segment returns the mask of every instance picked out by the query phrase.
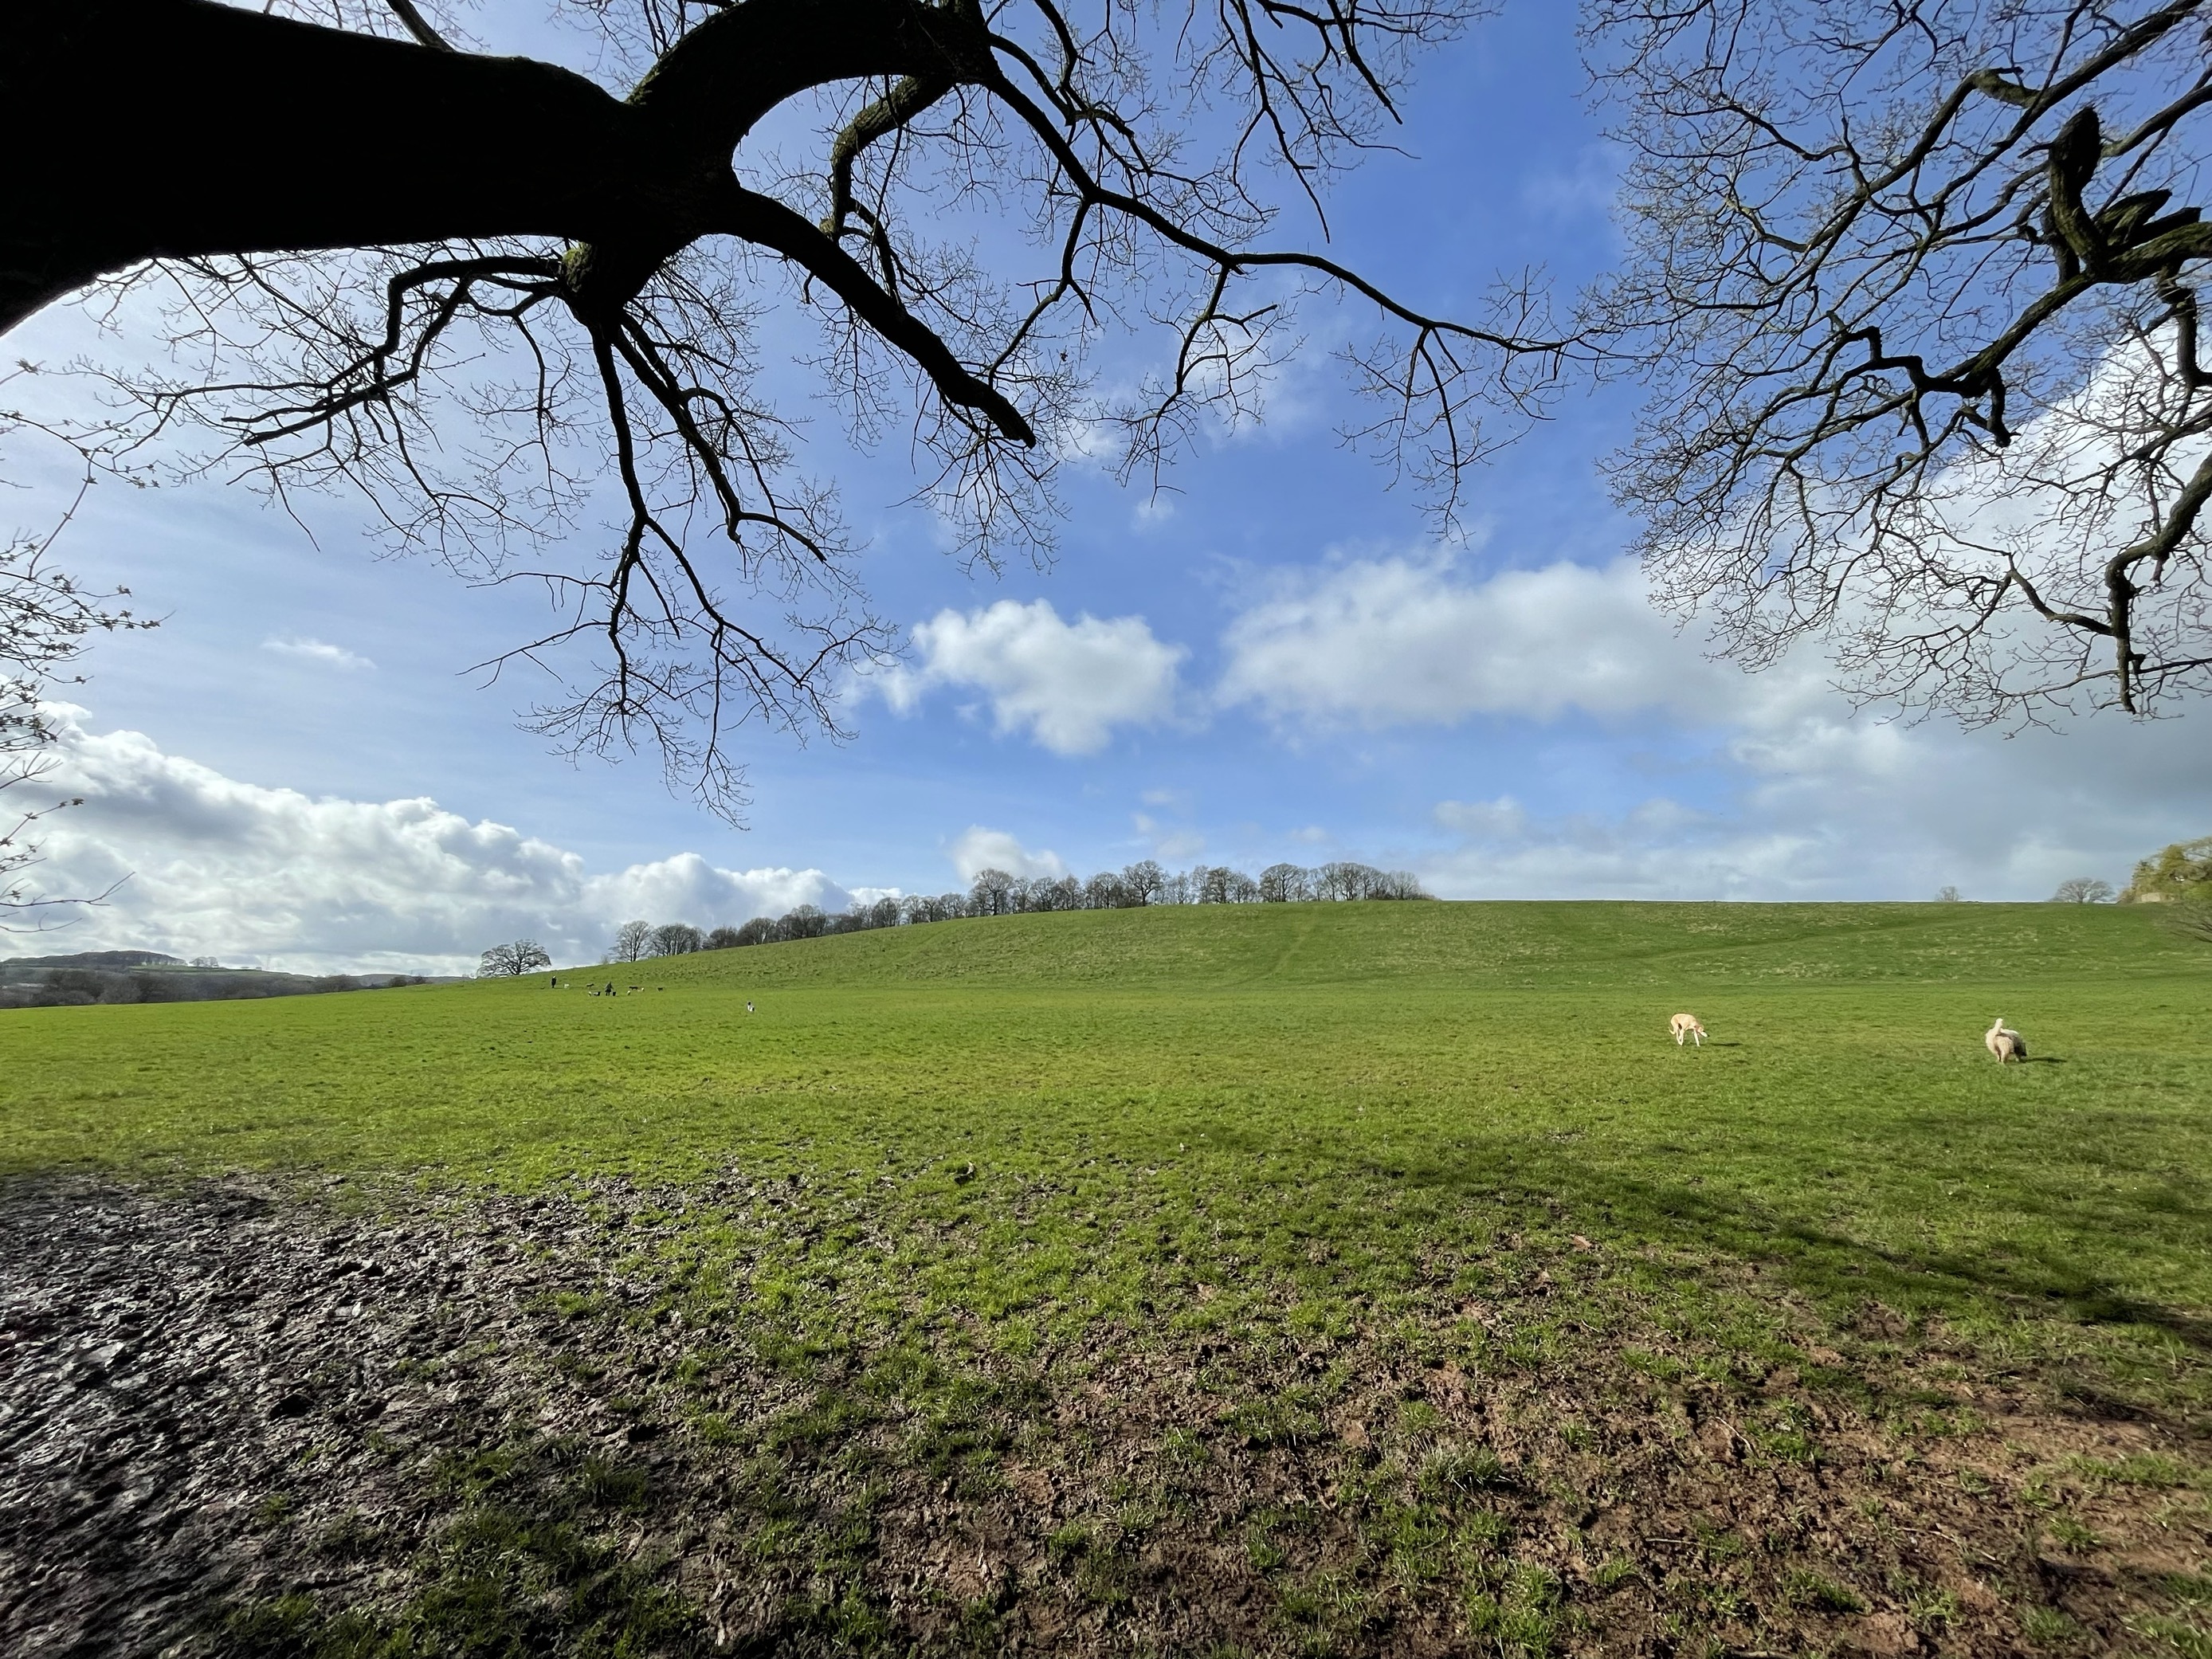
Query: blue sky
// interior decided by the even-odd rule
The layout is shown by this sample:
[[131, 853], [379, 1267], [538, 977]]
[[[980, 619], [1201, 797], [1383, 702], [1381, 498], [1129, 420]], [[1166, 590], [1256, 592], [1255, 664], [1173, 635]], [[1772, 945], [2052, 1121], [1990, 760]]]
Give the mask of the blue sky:
[[[343, 501], [313, 503], [313, 536], [239, 485], [95, 490], [57, 553], [94, 580], [128, 583], [161, 629], [102, 643], [90, 660], [64, 780], [88, 798], [54, 835], [52, 889], [136, 872], [114, 903], [58, 937], [52, 949], [128, 944], [282, 964], [456, 967], [495, 939], [527, 931], [585, 956], [627, 915], [713, 925], [808, 897], [834, 902], [859, 890], [945, 890], [983, 856], [1084, 873], [1147, 856], [1241, 865], [1347, 857], [1416, 870], [1443, 896], [1920, 898], [1950, 883], [1977, 898], [2038, 898], [2075, 873], [2124, 880], [2129, 862], [2167, 840], [2212, 831], [2212, 766], [2190, 720], [2019, 738], [1852, 717], [1810, 661], [1751, 678], [1712, 665], [1645, 605], [1594, 464], [1629, 428], [1633, 387], [1568, 394], [1556, 415], [1474, 479], [1468, 543], [1439, 547], [1413, 498], [1334, 435], [1358, 410], [1318, 349], [1279, 386], [1266, 423], [1185, 459], [1158, 501], [1086, 471], [1065, 479], [1069, 510], [1052, 566], [971, 578], [945, 555], [896, 440], [872, 456], [842, 452], [825, 411], [814, 434], [871, 545], [860, 568], [878, 612], [909, 630], [903, 668], [852, 694], [848, 744], [751, 739], [750, 830], [735, 832], [665, 789], [654, 763], [568, 764], [513, 722], [527, 686], [479, 684], [465, 672], [538, 620], [526, 594], [472, 591], [426, 563], [381, 559]], [[1407, 109], [1406, 156], [1377, 155], [1331, 204], [1336, 254], [1438, 310], [1468, 304], [1501, 271], [1543, 263], [1566, 289], [1608, 258], [1610, 161], [1583, 94], [1568, 6], [1522, 3], [1430, 62]], [[56, 311], [11, 338], [11, 354], [58, 361], [88, 343], [81, 319]], [[21, 445], [7, 454], [25, 525], [49, 509], [63, 481]], [[529, 11], [489, 5], [477, 15], [492, 45], [544, 42]]]

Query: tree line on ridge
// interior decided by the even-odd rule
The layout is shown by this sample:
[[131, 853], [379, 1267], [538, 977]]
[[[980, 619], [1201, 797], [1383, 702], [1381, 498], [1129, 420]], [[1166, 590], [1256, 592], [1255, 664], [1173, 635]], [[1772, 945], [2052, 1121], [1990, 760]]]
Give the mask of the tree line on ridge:
[[[1170, 872], [1149, 859], [1082, 881], [1070, 876], [1023, 878], [990, 867], [978, 872], [967, 890], [857, 902], [844, 913], [827, 912], [804, 903], [778, 917], [757, 916], [737, 927], [721, 926], [705, 931], [687, 923], [629, 922], [619, 929], [605, 960], [621, 962], [965, 918], [1043, 912], [1136, 908], [1168, 904], [1327, 902], [1429, 899], [1414, 875], [1343, 860], [1310, 868], [1278, 862], [1255, 878], [1229, 866], [1200, 865], [1186, 872]], [[502, 967], [507, 973], [530, 971], [527, 968]], [[511, 955], [519, 946], [500, 947]]]

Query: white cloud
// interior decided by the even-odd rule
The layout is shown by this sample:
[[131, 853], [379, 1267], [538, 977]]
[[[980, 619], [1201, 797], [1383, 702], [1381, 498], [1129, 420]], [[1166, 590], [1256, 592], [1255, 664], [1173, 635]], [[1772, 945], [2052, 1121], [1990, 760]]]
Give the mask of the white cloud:
[[1572, 709], [1608, 717], [1654, 708], [1694, 717], [1718, 713], [1731, 699], [1735, 671], [1716, 668], [1650, 606], [1642, 575], [1632, 560], [1595, 568], [1564, 562], [1539, 569], [1507, 571], [1476, 583], [1458, 579], [1449, 559], [1395, 557], [1357, 561], [1285, 578], [1273, 593], [1233, 620], [1224, 638], [1229, 659], [1217, 694], [1223, 703], [1252, 705], [1278, 720], [1380, 727], [1407, 724], [1452, 725], [1474, 714], [1520, 714], [1548, 720]]
[[2130, 725], [2107, 718], [2067, 731], [2034, 730], [2010, 738], [1932, 722], [1915, 726], [1852, 715], [1839, 702], [1785, 695], [1747, 711], [1724, 735], [1717, 768], [1698, 768], [1692, 782], [1718, 795], [1703, 806], [1656, 793], [1625, 811], [1538, 814], [1511, 797], [1437, 803], [1434, 820], [1457, 842], [1446, 850], [1405, 855], [1440, 895], [1456, 897], [1552, 896], [1766, 899], [1923, 899], [1953, 884], [1976, 899], [2043, 899], [2066, 878], [2088, 874], [2122, 883], [2136, 858], [2212, 825], [2212, 762], [2172, 724]]
[[1520, 196], [1525, 208], [1554, 226], [1580, 219], [1604, 219], [1611, 215], [1618, 195], [1620, 174], [1626, 158], [1623, 149], [1608, 142], [1585, 145], [1563, 167], [1555, 158], [1548, 159], [1524, 176]]
[[1501, 796], [1492, 802], [1464, 803], [1449, 800], [1437, 804], [1433, 814], [1443, 827], [1474, 839], [1510, 839], [1522, 833], [1528, 817], [1521, 805], [1510, 796]]
[[374, 669], [376, 665], [370, 659], [339, 646], [307, 636], [273, 636], [264, 641], [262, 649], [347, 672]]
[[781, 912], [802, 902], [842, 910], [852, 896], [818, 870], [718, 868], [694, 852], [594, 875], [576, 854], [489, 820], [472, 823], [426, 798], [374, 803], [323, 798], [245, 783], [162, 750], [140, 732], [88, 733], [77, 711], [64, 713], [61, 765], [46, 783], [85, 802], [55, 818], [40, 884], [47, 893], [93, 892], [129, 874], [112, 900], [37, 949], [137, 947], [310, 970], [469, 971], [483, 947], [503, 938], [538, 937], [561, 963], [594, 961], [616, 926], [634, 917], [714, 926]]
[[984, 869], [995, 869], [1014, 876], [1060, 878], [1070, 872], [1064, 860], [1050, 849], [1029, 850], [1010, 834], [972, 825], [947, 848], [947, 854], [963, 883], [971, 882]]
[[[1626, 560], [1597, 569], [1565, 563], [1467, 580], [1445, 560], [1382, 556], [1293, 574], [1230, 626], [1220, 700], [1255, 708], [1286, 727], [1452, 726], [1476, 714], [1555, 722], [1579, 714], [1611, 728], [1578, 762], [1573, 747], [1549, 751], [1540, 775], [1514, 777], [1514, 794], [1438, 801], [1432, 819], [1456, 844], [1370, 854], [1370, 860], [1413, 866], [1447, 896], [1925, 897], [1948, 883], [1979, 897], [2039, 898], [2074, 874], [2124, 880], [2133, 860], [2161, 843], [2212, 828], [2212, 757], [2173, 723], [2136, 724], [2108, 716], [2020, 733], [1966, 732], [1940, 719], [1916, 725], [1850, 709], [1810, 650], [1756, 676], [1714, 662], [1648, 605], [1639, 572]], [[1532, 806], [1531, 792], [1614, 798], [1641, 774], [1668, 781], [1637, 804], [1591, 811]]]
[[[1207, 844], [1205, 835], [1187, 823], [1179, 824], [1165, 822], [1149, 812], [1139, 811], [1131, 814], [1131, 823], [1135, 833], [1148, 847], [1152, 857], [1174, 865], [1195, 859], [1206, 851]], [[1187, 792], [1155, 789], [1144, 792], [1139, 798], [1148, 805], [1170, 809], [1181, 815], [1188, 815], [1194, 803]]]
[[1171, 715], [1177, 695], [1177, 669], [1187, 651], [1159, 641], [1140, 616], [1100, 620], [1084, 614], [1073, 623], [1064, 623], [1048, 600], [1024, 605], [1007, 599], [965, 614], [949, 609], [913, 629], [923, 661], [918, 671], [894, 670], [878, 681], [887, 700], [901, 714], [912, 709], [928, 689], [939, 685], [973, 687], [988, 695], [1000, 732], [1026, 730], [1040, 745], [1061, 755], [1092, 754], [1105, 746], [1116, 726], [1156, 724]]
[[1191, 830], [1165, 825], [1148, 814], [1133, 813], [1131, 824], [1136, 835], [1148, 842], [1152, 857], [1175, 862], [1194, 858], [1204, 852], [1206, 843], [1203, 835]]

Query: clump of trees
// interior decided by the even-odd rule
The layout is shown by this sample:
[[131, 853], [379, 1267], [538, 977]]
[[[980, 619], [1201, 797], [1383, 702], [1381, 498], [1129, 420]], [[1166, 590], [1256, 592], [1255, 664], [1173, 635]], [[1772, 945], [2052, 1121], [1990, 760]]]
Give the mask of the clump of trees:
[[846, 913], [830, 913], [804, 903], [778, 917], [757, 916], [735, 927], [722, 925], [705, 933], [686, 924], [625, 923], [618, 931], [605, 959], [621, 962], [973, 917], [1170, 904], [1335, 902], [1430, 899], [1413, 874], [1341, 860], [1310, 869], [1283, 862], [1266, 867], [1257, 878], [1229, 866], [1200, 865], [1174, 873], [1149, 859], [1080, 881], [1073, 876], [1023, 878], [994, 868], [980, 871], [967, 890], [856, 902]]
[[[1276, 902], [1429, 898], [1411, 872], [1382, 871], [1355, 862], [1332, 862], [1310, 870], [1286, 863], [1267, 866], [1257, 878], [1229, 866], [1199, 865], [1186, 872], [1170, 873], [1150, 860], [1116, 872], [1102, 872], [1082, 883], [1073, 877], [1022, 878], [993, 869], [979, 872], [968, 894], [936, 901], [950, 915], [987, 915], [1067, 909], [1132, 908], [1159, 904]], [[949, 908], [964, 902], [964, 911]]]
[[2212, 902], [2212, 836], [2169, 845], [2156, 854], [2136, 864], [2130, 885], [2118, 896], [2121, 903], [2168, 902]]

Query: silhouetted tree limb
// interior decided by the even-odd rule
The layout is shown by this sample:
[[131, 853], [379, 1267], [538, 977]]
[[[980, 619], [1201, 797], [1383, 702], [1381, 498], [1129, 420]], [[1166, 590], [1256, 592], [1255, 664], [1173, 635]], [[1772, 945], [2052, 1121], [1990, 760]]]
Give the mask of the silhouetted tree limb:
[[[58, 767], [55, 699], [82, 679], [72, 672], [91, 635], [154, 627], [157, 624], [116, 605], [128, 592], [94, 592], [52, 566], [50, 543], [70, 520], [66, 514], [43, 538], [18, 537], [0, 545], [0, 933], [40, 932], [72, 919], [78, 907], [100, 903], [113, 893], [120, 880], [100, 892], [57, 896], [35, 890], [29, 872], [44, 862], [44, 833], [54, 814], [83, 804], [81, 798], [40, 793], [40, 785]], [[0, 436], [18, 424], [0, 408]], [[17, 376], [0, 375], [0, 392]]]
[[2212, 660], [2202, 515], [2212, 487], [2212, 379], [2199, 358], [2197, 292], [2212, 234], [2201, 213], [2212, 73], [2203, 0], [1593, 0], [1589, 41], [1626, 149], [1630, 259], [1592, 295], [1586, 322], [1612, 355], [1651, 378], [1656, 396], [1613, 475], [1621, 500], [1644, 516], [1644, 559], [1665, 600], [1717, 622], [1722, 648], [1756, 666], [1818, 634], [1860, 695], [1949, 709], [1972, 722], [2029, 720], [2085, 702], [2137, 712], [2207, 683]]
[[[542, 580], [560, 612], [556, 625], [487, 664], [541, 663], [566, 685], [534, 720], [584, 750], [653, 742], [711, 805], [738, 798], [728, 737], [746, 719], [834, 733], [836, 674], [891, 643], [860, 596], [833, 491], [801, 472], [794, 426], [763, 388], [758, 325], [810, 317], [822, 340], [807, 365], [865, 441], [910, 418], [930, 501], [980, 560], [1049, 547], [1059, 461], [1116, 432], [1123, 473], [1161, 468], [1205, 424], [1258, 419], [1299, 301], [1317, 295], [1371, 307], [1379, 336], [1351, 361], [1382, 411], [1358, 430], [1453, 509], [1461, 472], [1500, 441], [1485, 415], [1533, 416], [1577, 343], [1550, 328], [1532, 284], [1510, 284], [1481, 320], [1432, 312], [1340, 259], [1272, 242], [1280, 179], [1318, 209], [1333, 179], [1387, 123], [1413, 61], [1486, 9], [1491, 0], [1237, 1], [1170, 18], [1121, 0], [1082, 23], [1054, 0], [570, 0], [604, 42], [606, 85], [554, 64], [468, 50], [428, 0], [296, 0], [261, 9], [201, 0], [76, 0], [70, 5], [0, 4], [0, 119], [40, 165], [0, 170], [0, 328], [71, 292], [158, 294], [178, 368], [115, 381], [141, 411], [124, 441], [142, 447], [199, 422], [274, 494], [338, 488], [361, 495], [398, 546], [428, 550], [480, 580]], [[1171, 368], [1118, 398], [1097, 391], [1091, 362], [1110, 333], [1164, 327]], [[820, 158], [796, 170], [750, 155], [761, 123], [780, 112], [780, 134], [811, 131]], [[534, 561], [611, 508], [616, 533], [599, 560]]]

